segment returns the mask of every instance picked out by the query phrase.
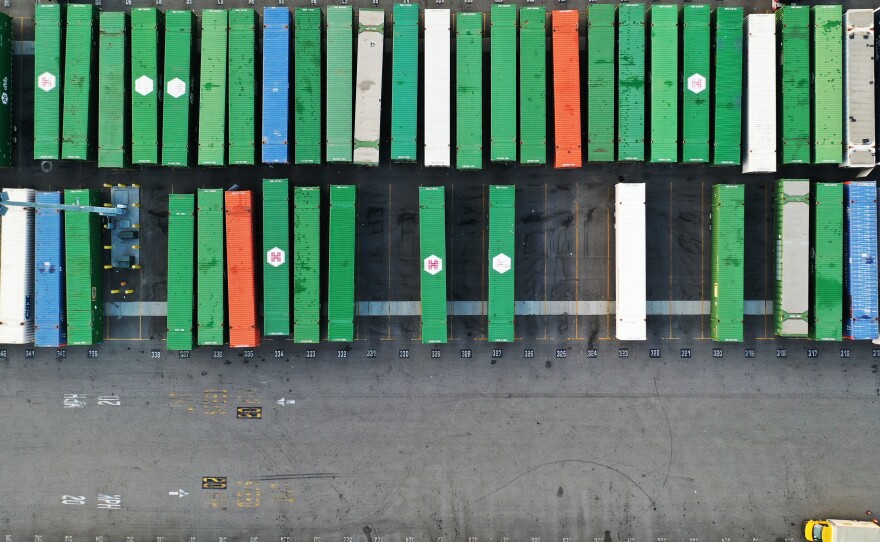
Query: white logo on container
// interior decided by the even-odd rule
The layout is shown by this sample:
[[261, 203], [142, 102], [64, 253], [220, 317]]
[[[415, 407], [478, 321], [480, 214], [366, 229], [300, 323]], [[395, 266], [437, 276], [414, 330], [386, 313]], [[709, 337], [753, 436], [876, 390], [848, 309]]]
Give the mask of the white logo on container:
[[153, 92], [154, 88], [154, 81], [149, 77], [144, 75], [135, 80], [135, 91], [143, 96], [146, 96]]
[[267, 252], [267, 263], [272, 266], [277, 268], [285, 263], [286, 259], [286, 255], [284, 251], [277, 247], [275, 247]]
[[38, 77], [38, 87], [42, 90], [46, 92], [53, 90], [56, 86], [57, 81], [56, 76], [48, 72], [45, 72]]
[[174, 78], [168, 82], [167, 87], [167, 91], [169, 95], [175, 98], [178, 98], [185, 94], [186, 90], [186, 84], [182, 80], [178, 78]]
[[687, 87], [692, 93], [698, 94], [705, 90], [706, 90], [706, 78], [698, 73], [696, 73], [687, 78]]
[[433, 254], [424, 260], [424, 270], [431, 275], [435, 275], [443, 270], [443, 260]]
[[494, 270], [501, 274], [505, 273], [511, 269], [511, 260], [508, 256], [503, 253], [501, 253], [494, 257], [492, 265]]

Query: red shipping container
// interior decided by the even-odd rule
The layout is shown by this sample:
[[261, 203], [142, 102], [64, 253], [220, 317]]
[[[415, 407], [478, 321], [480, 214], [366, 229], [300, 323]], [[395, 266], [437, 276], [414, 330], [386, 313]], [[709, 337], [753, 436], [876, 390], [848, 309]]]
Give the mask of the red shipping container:
[[575, 10], [559, 10], [552, 12], [552, 42], [555, 128], [555, 168], [578, 168], [582, 166], [581, 145], [580, 74], [579, 67], [579, 36], [578, 32], [579, 12]]
[[227, 277], [229, 321], [229, 345], [234, 348], [259, 346], [261, 342], [260, 328], [257, 322], [256, 297], [253, 196], [251, 191], [225, 192]]

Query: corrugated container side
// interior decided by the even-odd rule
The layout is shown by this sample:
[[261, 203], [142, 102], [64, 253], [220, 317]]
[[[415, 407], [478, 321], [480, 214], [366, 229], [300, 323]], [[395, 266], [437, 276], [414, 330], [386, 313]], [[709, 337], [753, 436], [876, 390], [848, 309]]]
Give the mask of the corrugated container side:
[[461, 169], [482, 169], [482, 150], [483, 100], [482, 69], [483, 47], [482, 39], [483, 13], [456, 13], [456, 168]]
[[646, 45], [645, 28], [645, 4], [620, 4], [618, 16], [618, 105], [617, 160], [622, 161], [643, 161], [645, 156], [645, 49]]
[[264, 179], [263, 184], [263, 289], [264, 333], [268, 336], [286, 336], [290, 334], [291, 328], [290, 280], [292, 255], [290, 251], [290, 200], [289, 181], [285, 179]]
[[356, 185], [330, 185], [330, 221], [328, 300], [328, 330], [327, 337], [329, 341], [350, 342], [354, 340], [355, 299], [356, 229]]
[[877, 190], [875, 181], [845, 182], [844, 193], [846, 207], [844, 235], [844, 260], [846, 267], [844, 278], [844, 337], [854, 340], [872, 340], [878, 338], [878, 278], [877, 255]]
[[519, 103], [520, 117], [519, 121], [520, 153], [520, 164], [542, 165], [546, 163], [547, 125], [547, 88], [546, 65], [546, 9], [542, 7], [529, 7], [521, 9], [520, 18], [519, 81], [520, 86]]
[[615, 187], [615, 231], [616, 309], [616, 339], [621, 340], [646, 340], [646, 318], [647, 308], [646, 285], [646, 236], [645, 183], [617, 183]]
[[776, 12], [778, 31], [779, 60], [778, 71], [781, 104], [779, 108], [779, 129], [781, 161], [784, 164], [810, 163], [810, 49], [809, 32], [810, 10], [809, 6], [785, 6]]
[[61, 115], [62, 111], [63, 55], [62, 47], [65, 5], [57, 4], [35, 4], [35, 44], [34, 119], [34, 160], [54, 160], [60, 158]]
[[845, 93], [844, 108], [844, 126], [846, 150], [843, 163], [844, 167], [872, 168], [875, 164], [875, 92], [874, 88], [875, 68], [874, 56], [875, 52], [873, 13], [872, 9], [850, 9], [843, 15], [846, 30], [844, 62], [844, 89]]
[[776, 172], [777, 119], [776, 88], [776, 52], [775, 19], [773, 14], [754, 14], [746, 16], [746, 103], [744, 144], [742, 166], [742, 173]]
[[12, 122], [13, 100], [12, 92], [13, 86], [12, 61], [12, 17], [3, 13], [0, 17], [0, 99], [0, 137], [0, 167], [12, 167], [12, 159], [13, 127]]
[[650, 34], [650, 152], [649, 162], [678, 162], [679, 132], [678, 128], [679, 40], [679, 7], [675, 5], [655, 5], [650, 8], [649, 13], [651, 27]]
[[258, 96], [256, 72], [257, 52], [256, 32], [258, 21], [257, 13], [252, 9], [234, 9], [229, 11], [228, 100], [228, 162], [232, 165], [252, 165], [256, 163], [257, 112]]
[[588, 124], [587, 159], [592, 162], [614, 161], [615, 151], [615, 40], [616, 6], [612, 4], [593, 4], [589, 8], [587, 56], [588, 54], [588, 104], [587, 108]]
[[578, 168], [582, 166], [581, 145], [580, 75], [579, 64], [578, 12], [573, 10], [558, 10], [552, 12], [552, 37], [555, 144], [555, 168]]
[[294, 295], [294, 323], [293, 330], [295, 343], [316, 343], [320, 341], [320, 276], [321, 272], [320, 259], [321, 230], [320, 209], [321, 192], [319, 187], [303, 187], [299, 186], [294, 189], [294, 260], [293, 273]]
[[161, 35], [163, 31], [164, 14], [156, 8], [132, 8], [131, 13], [131, 46], [130, 51], [131, 93], [131, 161], [136, 164], [159, 164], [160, 117], [160, 93], [163, 86], [159, 70], [162, 47]]
[[840, 5], [820, 5], [811, 8], [812, 16], [811, 22], [812, 40], [811, 55], [813, 75], [812, 80], [812, 128], [813, 162], [838, 164], [842, 161], [843, 139], [843, 38], [842, 9]]
[[517, 6], [513, 4], [492, 4], [490, 10], [490, 58], [491, 70], [490, 129], [491, 133], [490, 152], [490, 160], [499, 162], [516, 161], [517, 143], [517, 75], [516, 70], [517, 48]]
[[331, 162], [352, 162], [353, 98], [353, 36], [352, 31], [353, 11], [351, 6], [332, 5], [327, 7], [326, 50], [326, 76], [327, 86], [326, 101], [328, 105], [326, 109], [326, 161]]
[[812, 249], [810, 294], [811, 302], [810, 338], [814, 340], [831, 341], [840, 341], [842, 337], [843, 287], [843, 185], [839, 183], [814, 183], [811, 222]]
[[162, 147], [161, 160], [163, 166], [189, 166], [189, 154], [191, 110], [193, 48], [193, 37], [194, 17], [193, 12], [186, 10], [167, 10], [165, 16], [164, 91], [162, 102]]
[[516, 250], [515, 223], [516, 219], [515, 214], [516, 186], [512, 185], [490, 185], [488, 268], [488, 342], [513, 342], [515, 337], [514, 329], [515, 307], [515, 254]]
[[322, 84], [321, 77], [321, 10], [317, 8], [296, 8], [295, 13], [294, 49], [295, 53], [295, 88], [294, 92], [295, 102], [294, 112], [295, 146], [295, 164], [320, 164], [322, 148], [321, 117]]
[[743, 77], [743, 7], [718, 7], [714, 11], [715, 25], [715, 68], [714, 87], [713, 152], [712, 161], [713, 165], [740, 165], [741, 159]]
[[418, 72], [419, 66], [419, 54], [418, 49], [420, 4], [399, 4], [394, 4], [393, 19], [392, 104], [391, 137], [391, 161], [412, 162], [417, 161]]
[[810, 208], [809, 204], [810, 184], [808, 180], [788, 179], [781, 179], [776, 182], [775, 200], [776, 210], [776, 284], [774, 304], [775, 333], [780, 336], [791, 337], [806, 337], [809, 333], [809, 252]]
[[425, 27], [424, 40], [425, 46], [424, 95], [424, 165], [430, 167], [447, 167], [451, 166], [450, 131], [451, 105], [450, 70], [451, 57], [450, 9], [425, 9]]
[[167, 349], [172, 350], [191, 350], [194, 345], [194, 295], [195, 265], [195, 198], [194, 194], [169, 194], [167, 309]]
[[[34, 340], [34, 209], [21, 207], [9, 207], [2, 219], [2, 235], [0, 235], [0, 344], [26, 344]], [[33, 189], [4, 189], [10, 201], [33, 202], [35, 198]]]
[[96, 124], [95, 105], [95, 77], [97, 64], [95, 50], [97, 19], [98, 10], [90, 4], [70, 4], [67, 8], [67, 17], [65, 54], [63, 115], [61, 145], [61, 158], [73, 160], [94, 160], [94, 144]]
[[254, 252], [254, 216], [253, 193], [249, 190], [225, 192], [225, 214], [226, 222], [228, 306], [229, 320], [229, 343], [232, 348], [258, 347], [261, 342], [260, 328], [257, 321], [256, 270]]
[[224, 244], [224, 191], [217, 189], [199, 189], [197, 200], [197, 315], [197, 344], [202, 345], [223, 345], [225, 337], [225, 322], [224, 317], [225, 309], [224, 268], [225, 261]]
[[683, 32], [682, 102], [682, 163], [704, 163], [710, 160], [710, 111], [711, 81], [710, 58], [711, 53], [710, 40], [710, 29], [711, 9], [709, 5], [684, 5], [683, 10]]
[[358, 16], [358, 32], [357, 69], [355, 89], [355, 119], [353, 160], [354, 164], [378, 166], [379, 162], [380, 128], [384, 49], [384, 28], [385, 12], [381, 9], [360, 9]]
[[[61, 347], [67, 344], [65, 293], [63, 211], [43, 208], [35, 210], [34, 291], [34, 341], [36, 347]], [[61, 192], [36, 192], [35, 202], [61, 204]]]
[[[289, 147], [288, 143], [289, 117], [290, 30], [290, 12], [287, 7], [264, 8], [262, 60], [263, 73], [262, 114], [262, 135], [261, 142], [263, 163], [289, 163]], [[304, 44], [303, 56], [307, 55], [320, 57], [320, 52], [315, 53], [311, 48], [320, 46], [320, 29], [318, 29], [318, 40], [314, 43]], [[305, 107], [311, 106], [305, 94], [300, 95], [297, 87], [296, 98]], [[320, 79], [320, 66], [310, 66], [317, 74], [309, 72], [310, 77]], [[297, 37], [298, 43], [311, 33], [309, 29], [303, 28], [303, 37]], [[297, 59], [297, 79], [300, 72]], [[300, 14], [297, 10], [298, 26]], [[303, 15], [303, 19], [308, 19], [309, 15]], [[297, 51], [298, 58], [301, 53]]]
[[711, 339], [721, 342], [743, 342], [744, 286], [744, 185], [725, 185], [713, 185], [713, 193], [711, 223], [712, 241], [712, 284], [710, 316]]
[[99, 92], [98, 118], [98, 167], [124, 168], [129, 164], [129, 146], [128, 84], [129, 80], [127, 59], [128, 55], [128, 15], [123, 12], [102, 12], [100, 16]]
[[421, 281], [421, 311], [422, 343], [447, 343], [447, 295], [446, 272], [448, 265], [446, 257], [445, 190], [441, 187], [419, 187], [419, 222]]
[[227, 67], [228, 37], [228, 11], [222, 10], [207, 9], [202, 12], [202, 23], [200, 69], [199, 117], [198, 134], [198, 165], [206, 165], [221, 166], [226, 164]]
[[[68, 345], [89, 345], [102, 342], [104, 337], [103, 252], [101, 219], [96, 213], [70, 212], [64, 217], [65, 241], [66, 302], [68, 332]], [[64, 203], [70, 205], [100, 206], [102, 201], [98, 190], [64, 190]]]

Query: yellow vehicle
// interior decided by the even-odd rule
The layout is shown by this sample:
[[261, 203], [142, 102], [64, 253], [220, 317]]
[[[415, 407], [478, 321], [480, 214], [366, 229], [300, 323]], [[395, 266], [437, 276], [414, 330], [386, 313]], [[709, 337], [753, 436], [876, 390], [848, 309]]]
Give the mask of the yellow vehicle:
[[872, 521], [829, 519], [825, 520], [807, 520], [804, 525], [804, 537], [809, 542], [880, 542], [880, 526]]

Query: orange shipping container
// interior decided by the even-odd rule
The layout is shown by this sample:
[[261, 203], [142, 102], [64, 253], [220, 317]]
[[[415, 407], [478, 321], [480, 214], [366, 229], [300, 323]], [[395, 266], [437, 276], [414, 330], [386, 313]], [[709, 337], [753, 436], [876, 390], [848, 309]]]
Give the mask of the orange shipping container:
[[257, 321], [254, 234], [253, 196], [251, 191], [225, 192], [227, 277], [229, 321], [229, 341], [231, 347], [255, 347], [260, 345], [261, 335]]
[[582, 166], [581, 145], [580, 80], [579, 73], [579, 41], [578, 28], [579, 12], [575, 10], [559, 10], [552, 12], [552, 42], [555, 128], [555, 168], [578, 168]]

